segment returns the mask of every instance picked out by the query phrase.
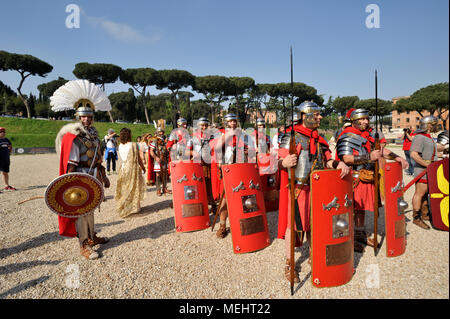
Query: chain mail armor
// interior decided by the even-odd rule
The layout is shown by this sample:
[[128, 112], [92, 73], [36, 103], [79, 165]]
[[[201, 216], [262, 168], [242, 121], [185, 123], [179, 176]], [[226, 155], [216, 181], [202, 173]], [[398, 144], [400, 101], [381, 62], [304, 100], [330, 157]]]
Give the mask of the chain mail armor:
[[[323, 145], [321, 145], [316, 155], [310, 154], [309, 146], [309, 142], [310, 138], [297, 132], [295, 134], [295, 139], [296, 145], [301, 144], [301, 149], [300, 153], [298, 157], [297, 164], [295, 168], [295, 173], [296, 183], [301, 185], [305, 185], [309, 184], [309, 178], [310, 174], [313, 169], [323, 169], [325, 166], [325, 160], [323, 155], [327, 147]], [[291, 135], [285, 133], [281, 139], [280, 148], [289, 149]]]

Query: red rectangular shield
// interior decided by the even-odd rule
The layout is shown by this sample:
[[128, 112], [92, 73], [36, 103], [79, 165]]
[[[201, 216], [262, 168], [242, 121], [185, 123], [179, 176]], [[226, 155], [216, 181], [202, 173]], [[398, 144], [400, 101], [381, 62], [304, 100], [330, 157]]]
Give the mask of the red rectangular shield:
[[208, 211], [208, 203], [203, 168], [201, 164], [188, 161], [173, 161], [170, 163], [171, 171], [171, 178], [173, 197], [173, 203], [176, 232], [184, 232], [201, 230], [209, 227], [210, 221]]
[[254, 163], [237, 163], [222, 166], [223, 180], [231, 231], [234, 253], [244, 253], [256, 251], [267, 247], [270, 243], [267, 219], [261, 180], [259, 174], [257, 165]]
[[342, 180], [340, 176], [341, 170], [316, 170], [311, 173], [310, 183], [311, 189], [311, 224], [312, 246], [312, 284], [316, 287], [330, 287], [342, 285], [350, 281], [353, 275], [354, 252], [353, 233], [353, 199], [352, 174], [347, 174]]
[[387, 257], [393, 257], [402, 255], [406, 249], [406, 224], [404, 212], [401, 208], [400, 202], [403, 201], [403, 182], [402, 167], [399, 162], [389, 162], [385, 164], [383, 171], [385, 185], [384, 190], [385, 203], [384, 204], [385, 221], [386, 253]]

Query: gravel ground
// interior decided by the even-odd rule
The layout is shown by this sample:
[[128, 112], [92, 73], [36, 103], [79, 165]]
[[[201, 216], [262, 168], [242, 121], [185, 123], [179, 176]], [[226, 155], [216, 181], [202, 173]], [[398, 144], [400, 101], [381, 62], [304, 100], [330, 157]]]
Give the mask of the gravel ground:
[[[267, 212], [271, 241], [270, 246], [258, 252], [239, 255], [233, 254], [231, 234], [224, 239], [217, 239], [210, 229], [187, 233], [175, 233], [173, 212], [170, 207], [171, 197], [156, 197], [154, 187], [148, 187], [142, 206], [143, 212], [124, 219], [120, 218], [115, 210], [113, 196], [117, 175], [110, 176], [112, 187], [106, 190], [107, 201], [101, 205], [101, 211], [95, 213], [96, 230], [100, 236], [108, 236], [111, 242], [96, 248], [102, 257], [91, 262], [80, 257], [77, 238], [66, 238], [58, 235], [57, 216], [48, 209], [43, 199], [32, 200], [20, 205], [16, 203], [34, 196], [43, 196], [46, 187], [58, 174], [58, 157], [54, 154], [13, 156], [11, 165], [10, 182], [18, 191], [3, 191], [0, 196], [0, 299], [32, 299], [126, 298], [203, 299], [227, 298], [320, 299], [325, 298], [382, 299], [445, 299], [449, 299], [449, 233], [432, 229], [426, 231], [412, 224], [410, 208], [407, 214], [407, 231], [408, 245], [404, 255], [387, 259], [384, 242], [377, 257], [371, 248], [369, 246], [363, 254], [355, 253], [355, 274], [350, 282], [340, 287], [319, 289], [312, 286], [311, 279], [311, 269], [307, 262], [307, 248], [303, 246], [296, 251], [301, 283], [296, 285], [294, 297], [290, 295], [289, 283], [284, 277], [284, 241], [276, 238], [278, 212]], [[404, 195], [410, 206], [414, 186]], [[381, 233], [384, 228], [384, 217], [381, 213], [379, 228]], [[405, 183], [412, 179], [405, 176]]]

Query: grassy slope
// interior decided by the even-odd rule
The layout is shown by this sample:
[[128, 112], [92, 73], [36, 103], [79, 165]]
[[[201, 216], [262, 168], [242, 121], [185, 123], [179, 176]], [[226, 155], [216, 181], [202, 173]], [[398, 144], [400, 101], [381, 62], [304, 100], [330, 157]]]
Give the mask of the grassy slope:
[[[0, 117], [0, 127], [6, 127], [6, 137], [10, 139], [14, 148], [23, 147], [54, 147], [55, 138], [61, 127], [71, 122], [64, 121], [38, 120], [32, 119], [4, 118]], [[142, 135], [145, 133], [150, 133], [154, 134], [155, 129], [153, 125], [133, 124], [124, 124], [101, 122], [94, 122], [94, 125], [99, 132], [99, 136], [102, 137], [106, 135], [108, 129], [112, 128], [118, 133], [124, 127], [131, 128], [133, 140], [135, 140], [137, 136]]]

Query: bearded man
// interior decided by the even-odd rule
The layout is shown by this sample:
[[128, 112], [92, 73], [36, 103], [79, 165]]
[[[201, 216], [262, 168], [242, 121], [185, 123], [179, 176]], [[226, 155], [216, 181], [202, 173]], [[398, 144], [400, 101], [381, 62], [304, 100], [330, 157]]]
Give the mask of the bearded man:
[[[347, 114], [351, 122], [351, 126], [347, 126], [338, 137], [336, 147], [336, 155], [348, 165], [352, 167], [355, 181], [354, 188], [354, 248], [355, 252], [364, 252], [364, 245], [374, 246], [374, 239], [368, 237], [365, 231], [365, 211], [374, 212], [374, 175], [379, 172], [374, 172], [374, 162], [383, 158], [394, 160], [400, 162], [405, 170], [409, 165], [407, 161], [391, 151], [382, 146], [380, 150], [375, 150], [375, 132], [369, 127], [369, 114], [367, 110], [363, 109], [352, 109]], [[380, 144], [385, 141], [380, 138]]]

